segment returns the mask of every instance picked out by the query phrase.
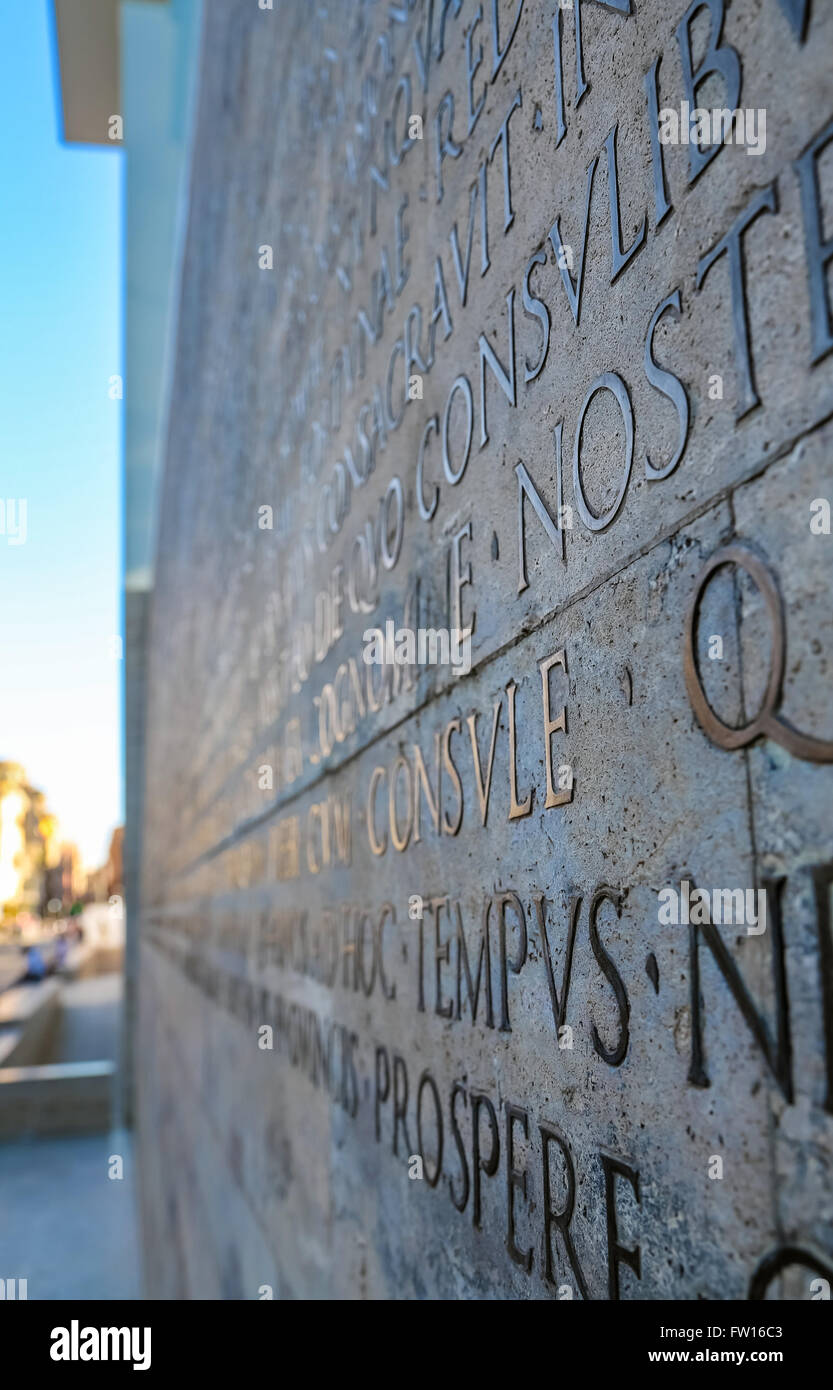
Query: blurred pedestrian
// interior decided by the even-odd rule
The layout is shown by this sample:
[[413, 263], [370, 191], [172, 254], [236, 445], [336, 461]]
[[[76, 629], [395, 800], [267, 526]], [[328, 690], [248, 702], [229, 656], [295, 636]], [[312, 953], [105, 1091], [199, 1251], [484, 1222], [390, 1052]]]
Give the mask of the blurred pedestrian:
[[47, 972], [47, 967], [42, 953], [38, 945], [32, 944], [24, 948], [27, 961], [27, 969], [24, 980], [39, 981], [45, 979]]

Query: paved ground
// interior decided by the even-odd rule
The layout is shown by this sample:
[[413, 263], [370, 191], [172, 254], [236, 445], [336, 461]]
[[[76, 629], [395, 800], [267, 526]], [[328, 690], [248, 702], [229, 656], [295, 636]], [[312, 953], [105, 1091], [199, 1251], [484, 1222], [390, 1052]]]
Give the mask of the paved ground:
[[[141, 1296], [131, 1134], [116, 1129], [109, 1134], [20, 1140], [0, 1144], [0, 1278], [28, 1279], [28, 1300], [133, 1299]], [[63, 983], [61, 1021], [45, 1062], [116, 1060], [122, 989], [122, 975], [110, 974]], [[109, 1178], [112, 1155], [122, 1156], [124, 1178]]]
[[[28, 1279], [28, 1300], [135, 1299], [141, 1295], [134, 1195], [134, 1181], [131, 1136], [123, 1130], [106, 1135], [20, 1141], [0, 1145], [0, 1271], [5, 1278]], [[109, 1179], [110, 1155], [122, 1155], [125, 1176], [120, 1180]]]
[[101, 1060], [116, 1060], [123, 988], [122, 974], [92, 976], [62, 984], [61, 1018], [48, 1055], [43, 1058], [44, 1063]]

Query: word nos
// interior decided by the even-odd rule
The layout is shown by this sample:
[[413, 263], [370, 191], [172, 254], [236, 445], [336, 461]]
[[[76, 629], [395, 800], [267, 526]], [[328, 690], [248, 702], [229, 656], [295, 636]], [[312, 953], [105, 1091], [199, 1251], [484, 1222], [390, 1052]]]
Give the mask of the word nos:
[[117, 1360], [133, 1361], [133, 1370], [148, 1370], [151, 1364], [151, 1327], [108, 1327], [98, 1328], [90, 1326], [80, 1327], [78, 1320], [72, 1319], [69, 1328], [61, 1326], [52, 1329], [50, 1355], [52, 1361], [99, 1361]]
[[672, 887], [662, 889], [659, 893], [658, 921], [664, 925], [701, 925], [708, 922], [718, 924], [747, 924], [747, 935], [761, 935], [766, 931], [767, 894], [765, 889], [692, 889], [690, 880], [682, 880], [679, 893]]
[[[444, 1174], [450, 1199], [460, 1215], [469, 1210], [474, 1228], [482, 1231], [485, 1217], [492, 1220], [500, 1200], [489, 1182], [504, 1165], [505, 1246], [512, 1261], [530, 1276], [538, 1253], [544, 1283], [558, 1290], [558, 1298], [573, 1299], [573, 1286], [556, 1277], [554, 1253], [559, 1240], [581, 1299], [592, 1297], [570, 1227], [577, 1204], [586, 1214], [588, 1203], [587, 1183], [601, 1188], [606, 1234], [609, 1299], [620, 1299], [620, 1267], [627, 1266], [638, 1281], [641, 1277], [641, 1246], [626, 1244], [619, 1225], [620, 1206], [628, 1228], [634, 1224], [640, 1201], [639, 1172], [621, 1158], [599, 1151], [579, 1173], [567, 1139], [552, 1122], [532, 1118], [526, 1108], [507, 1099], [495, 1104], [487, 1092], [454, 1080], [444, 1106], [436, 1080], [429, 1069], [423, 1070], [409, 1100], [409, 1076], [404, 1057], [377, 1043], [374, 1058], [374, 1114], [376, 1143], [382, 1143], [383, 1129], [390, 1129], [392, 1153], [399, 1158], [400, 1132], [405, 1143], [401, 1154], [411, 1164], [414, 1156], [421, 1157], [424, 1180], [435, 1190]], [[416, 1143], [411, 1143], [410, 1123]]]
[[[366, 823], [370, 850], [376, 857], [386, 853], [389, 842], [398, 853], [421, 840], [421, 805], [424, 799], [435, 834], [456, 836], [463, 822], [466, 802], [463, 783], [451, 743], [454, 735], [470, 747], [470, 764], [483, 827], [487, 824], [504, 694], [499, 695], [493, 706], [488, 756], [484, 771], [478, 733], [478, 712], [467, 717], [468, 740], [464, 739], [462, 718], [456, 716], [434, 734], [434, 768], [429, 772], [420, 743], [412, 744], [412, 760], [401, 750], [388, 766], [381, 764], [374, 767], [369, 780], [366, 804]], [[567, 676], [566, 650], [561, 649], [538, 663], [541, 680], [542, 722], [546, 787], [543, 809], [549, 809], [567, 804], [573, 800], [573, 776], [570, 764], [553, 765], [553, 734], [567, 732], [567, 704], [553, 717], [552, 671], [557, 667]], [[505, 687], [508, 734], [507, 769], [509, 800], [508, 820], [523, 818], [532, 813], [534, 788], [519, 792], [517, 757], [516, 697], [519, 685], [511, 678]], [[453, 813], [444, 800], [443, 773], [456, 801]], [[387, 816], [379, 815], [380, 791], [387, 803]]]
[[711, 110], [691, 107], [689, 101], [682, 101], [679, 113], [674, 108], [664, 108], [658, 115], [658, 138], [661, 144], [695, 144], [703, 148], [733, 143], [745, 145], [748, 155], [763, 155], [766, 150], [766, 108], [750, 108], [742, 109], [716, 108]]
[[393, 619], [387, 619], [384, 634], [380, 628], [366, 629], [363, 634], [363, 659], [366, 664], [387, 665], [451, 665], [462, 676], [471, 671], [471, 627], [461, 630], [456, 628], [446, 629], [420, 628], [415, 631], [409, 628], [396, 628]]

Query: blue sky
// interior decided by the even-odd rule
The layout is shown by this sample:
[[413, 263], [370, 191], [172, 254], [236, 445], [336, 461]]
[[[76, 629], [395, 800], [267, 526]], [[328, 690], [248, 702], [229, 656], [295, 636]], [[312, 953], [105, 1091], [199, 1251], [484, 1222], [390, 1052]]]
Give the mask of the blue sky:
[[0, 50], [4, 57], [0, 99], [0, 179], [4, 205], [0, 231], [0, 500], [27, 499], [27, 538], [18, 546], [0, 533], [0, 758], [21, 762], [60, 819], [65, 838], [77, 841], [88, 866], [103, 861], [111, 829], [122, 819], [120, 692], [123, 666], [115, 639], [121, 634], [122, 458], [122, 401], [109, 399], [109, 378], [123, 372], [123, 153], [116, 149], [65, 145], [62, 141], [52, 10], [49, 0], [0, 0]]

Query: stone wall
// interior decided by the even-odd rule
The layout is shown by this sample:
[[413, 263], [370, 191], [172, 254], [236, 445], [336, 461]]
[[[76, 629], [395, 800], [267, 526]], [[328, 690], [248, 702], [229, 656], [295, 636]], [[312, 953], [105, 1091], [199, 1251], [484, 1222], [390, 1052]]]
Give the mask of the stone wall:
[[[809, 0], [656, 1], [338, 0], [325, 5], [219, 0], [207, 3], [181, 314], [150, 639], [138, 1066], [142, 1194], [149, 1290], [155, 1297], [693, 1299], [818, 1297], [833, 1274], [833, 996], [830, 652], [833, 242], [833, 11]], [[470, 660], [409, 664], [407, 642], [428, 632], [470, 633]], [[709, 146], [703, 111], [738, 112], [729, 138]]]

